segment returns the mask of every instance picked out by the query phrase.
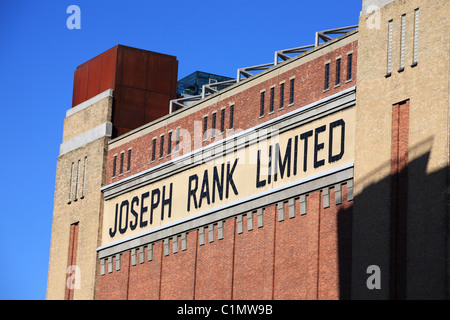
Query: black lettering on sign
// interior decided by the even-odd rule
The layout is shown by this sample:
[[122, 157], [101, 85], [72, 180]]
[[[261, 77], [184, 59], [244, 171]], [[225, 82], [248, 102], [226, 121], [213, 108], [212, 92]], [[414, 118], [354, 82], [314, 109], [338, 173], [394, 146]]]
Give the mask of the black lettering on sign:
[[151, 197], [150, 214], [150, 219], [149, 223], [152, 224], [153, 222], [153, 211], [158, 207], [160, 200], [160, 191], [159, 189], [155, 189], [153, 190], [152, 191]]
[[166, 186], [163, 186], [162, 198], [161, 215], [161, 220], [164, 220], [164, 209], [167, 205], [168, 207], [168, 218], [172, 217], [171, 216], [172, 204], [172, 189], [173, 183], [170, 183], [170, 189], [168, 198], [166, 198]]
[[300, 137], [301, 140], [304, 140], [304, 156], [303, 167], [303, 171], [306, 172], [307, 170], [307, 163], [308, 145], [308, 138], [312, 136], [313, 135], [313, 131], [312, 130], [301, 134]]
[[[210, 170], [206, 169], [204, 170], [200, 190], [199, 188], [198, 177], [196, 174], [189, 176], [188, 187], [188, 192], [187, 211], [191, 211], [191, 202], [195, 209], [200, 208], [204, 205], [205, 201], [208, 205], [216, 202], [216, 192], [220, 201], [223, 200], [223, 190], [225, 186], [225, 198], [230, 197], [230, 188], [235, 195], [238, 195], [238, 191], [233, 179], [233, 175], [237, 165], [239, 158], [236, 158], [232, 166], [228, 160], [225, 174], [225, 164], [221, 164], [220, 169], [220, 175], [216, 165], [212, 170], [212, 177]], [[224, 183], [224, 178], [226, 179]]]
[[268, 171], [267, 184], [270, 184], [271, 182], [272, 166], [272, 145], [269, 146], [268, 164]]
[[[343, 119], [341, 119], [334, 122], [330, 123], [329, 131], [329, 163], [332, 163], [337, 161], [341, 159], [344, 153], [345, 128], [345, 123]], [[341, 128], [341, 138], [340, 151], [337, 155], [333, 155], [332, 153], [333, 145], [333, 136], [334, 128], [336, 128], [340, 126]]]
[[261, 180], [261, 174], [260, 170], [261, 164], [261, 150], [258, 150], [257, 153], [257, 171], [256, 184], [256, 188], [264, 187], [266, 184], [266, 180]]
[[318, 160], [318, 152], [323, 149], [324, 149], [324, 143], [319, 143], [319, 135], [320, 133], [325, 131], [326, 130], [326, 126], [324, 125], [315, 129], [314, 148], [314, 168], [317, 168], [324, 165], [325, 164], [325, 160], [324, 159]]
[[239, 159], [240, 158], [237, 158], [234, 163], [230, 171], [230, 163], [228, 160], [227, 165], [227, 171], [226, 198], [228, 198], [229, 194], [229, 186], [231, 186], [235, 195], [238, 195], [238, 192], [233, 180], [233, 174]]
[[[128, 226], [131, 230], [135, 230], [137, 227], [142, 228], [146, 227], [148, 223], [153, 224], [153, 212], [161, 205], [161, 220], [163, 220], [165, 211], [167, 210], [169, 219], [171, 217], [173, 184], [171, 183], [168, 189], [166, 185], [162, 187], [162, 197], [160, 188], [155, 188], [150, 192], [146, 192], [140, 196], [134, 196], [131, 201], [131, 205], [128, 200], [124, 200], [120, 203], [117, 203], [115, 207], [114, 228], [109, 228], [109, 234], [112, 239], [116, 234], [118, 230], [121, 235], [128, 231]], [[151, 197], [149, 222], [145, 215], [148, 211], [148, 207], [145, 203], [145, 199]]]
[[[192, 197], [195, 209], [197, 209], [198, 208], [197, 203], [195, 191], [196, 193], [198, 186], [198, 177], [196, 174], [189, 176], [188, 190], [188, 194], [187, 209], [188, 213], [190, 211], [191, 201], [191, 197]], [[192, 186], [192, 182], [195, 182], [195, 187]]]
[[[124, 234], [127, 230], [128, 224], [128, 218], [129, 204], [128, 200], [124, 200], [121, 204], [120, 206], [119, 221], [119, 230], [120, 234]], [[123, 219], [123, 208], [126, 207], [125, 212], [125, 219]], [[122, 226], [122, 222], [124, 221], [124, 226]]]
[[140, 228], [147, 226], [147, 222], [145, 218], [144, 220], [144, 214], [148, 211], [148, 207], [146, 206], [144, 206], [144, 200], [149, 197], [150, 193], [148, 192], [146, 192], [142, 194], [141, 198], [141, 202], [140, 219]]
[[297, 175], [297, 170], [298, 152], [298, 138], [297, 134], [294, 138], [294, 151], [293, 168], [293, 174], [294, 176]]
[[224, 172], [224, 163], [222, 163], [221, 166], [221, 171], [220, 178], [219, 180], [219, 176], [216, 165], [213, 170], [213, 177], [212, 196], [212, 203], [216, 202], [215, 201], [215, 196], [216, 190], [217, 188], [218, 195], [220, 200], [224, 199], [223, 198], [223, 192]]
[[130, 221], [130, 229], [134, 231], [137, 225], [138, 219], [138, 214], [134, 209], [134, 204], [139, 205], [139, 198], [138, 196], [134, 196], [131, 202], [131, 213], [134, 217], [134, 224], [133, 221]]
[[118, 202], [115, 207], [115, 216], [114, 225], [114, 229], [113, 231], [110, 227], [109, 230], [109, 234], [112, 239], [115, 235], [117, 231], [117, 225], [118, 209]]
[[205, 197], [209, 206], [210, 203], [210, 196], [209, 187], [208, 174], [208, 170], [204, 170], [203, 179], [201, 189], [198, 206], [201, 207], [203, 198], [204, 199]]
[[[303, 172], [308, 171], [308, 162], [313, 164], [314, 169], [324, 166], [326, 161], [332, 163], [339, 161], [345, 153], [345, 122], [342, 118], [330, 123], [291, 137], [283, 144], [276, 143], [268, 146], [268, 153], [267, 162], [264, 162], [262, 150], [257, 150], [256, 183], [256, 189], [267, 186], [274, 182], [297, 175], [299, 165], [303, 162]], [[134, 231], [138, 228], [144, 228], [153, 223], [154, 213], [160, 209], [160, 219], [171, 218], [173, 189], [173, 183], [145, 192], [138, 196], [133, 196], [130, 200], [124, 200], [115, 204], [115, 213], [113, 225], [109, 230], [109, 234], [112, 239], [118, 233], [123, 234], [130, 230]], [[200, 182], [197, 173], [189, 176], [187, 190], [187, 213], [193, 208], [198, 209], [204, 206], [213, 204], [217, 201], [221, 201], [239, 193], [234, 180], [234, 174], [240, 159], [236, 158], [234, 162], [228, 161], [212, 168], [204, 169]], [[265, 179], [261, 169], [261, 163], [267, 163], [267, 174]], [[308, 144], [313, 143], [313, 152], [308, 155]], [[303, 161], [300, 157], [303, 149]], [[324, 138], [328, 129], [328, 137]], [[299, 145], [303, 142], [303, 148]], [[145, 216], [149, 211], [149, 217]], [[326, 151], [328, 147], [328, 158]], [[313, 141], [309, 142], [311, 137]]]
[[291, 152], [292, 138], [289, 138], [287, 144], [285, 154], [283, 160], [281, 154], [280, 147], [278, 143], [276, 143], [275, 148], [275, 156], [274, 181], [277, 181], [278, 177], [278, 171], [280, 174], [280, 179], [283, 179], [285, 171], [287, 171], [287, 177], [290, 177], [291, 157]]
[[[272, 176], [274, 182], [283, 179], [292, 175], [296, 176], [298, 172], [297, 167], [301, 158], [299, 143], [303, 142], [303, 172], [307, 172], [308, 168], [308, 161], [310, 164], [312, 159], [314, 170], [324, 165], [327, 160], [329, 164], [338, 161], [343, 157], [345, 150], [345, 123], [343, 119], [336, 120], [328, 125], [329, 131], [328, 142], [323, 136], [327, 130], [327, 125], [322, 125], [312, 130], [307, 131], [293, 137], [289, 138], [285, 144], [285, 150], [283, 154], [283, 146], [278, 143], [268, 146], [268, 156], [267, 160], [268, 166], [267, 176], [264, 180], [261, 168], [261, 163], [265, 163], [262, 158], [263, 156], [262, 150], [257, 150], [256, 179], [256, 188], [260, 188], [265, 186], [271, 184]], [[338, 153], [333, 154], [333, 141], [336, 134], [339, 135], [340, 130], [340, 148]], [[309, 138], [314, 137], [313, 146], [314, 148], [313, 155], [308, 154]], [[326, 148], [328, 148], [328, 158], [322, 157], [320, 151], [323, 150], [325, 155]], [[273, 167], [272, 164], [272, 157], [273, 159]]]

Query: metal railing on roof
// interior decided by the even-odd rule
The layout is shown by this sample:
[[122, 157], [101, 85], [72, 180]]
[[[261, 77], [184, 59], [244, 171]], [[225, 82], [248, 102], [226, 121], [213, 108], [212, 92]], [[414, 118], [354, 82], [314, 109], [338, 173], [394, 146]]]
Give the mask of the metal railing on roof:
[[[182, 102], [195, 102], [204, 98], [208, 95], [213, 94], [219, 91], [217, 88], [223, 86], [229, 86], [239, 82], [241, 77], [248, 78], [252, 77], [254, 74], [250, 72], [260, 72], [268, 69], [274, 66], [278, 65], [280, 59], [285, 61], [314, 48], [320, 45], [320, 41], [327, 42], [333, 39], [332, 35], [341, 35], [358, 28], [358, 25], [350, 26], [326, 30], [316, 32], [315, 37], [315, 44], [292, 48], [275, 51], [274, 62], [247, 67], [237, 69], [237, 75], [236, 79], [203, 85], [201, 95], [197, 95], [175, 99], [170, 101], [169, 113], [172, 113], [174, 105], [181, 108], [186, 106]], [[289, 54], [294, 54], [293, 57], [289, 56]]]
[[182, 104], [185, 102], [193, 102], [198, 101], [202, 99], [202, 95], [196, 95], [192, 96], [189, 96], [170, 100], [169, 109], [169, 113], [170, 115], [173, 111], [173, 107], [175, 106], [181, 108], [185, 107], [186, 105]]
[[308, 46], [294, 47], [296, 48], [285, 49], [277, 51], [275, 51], [275, 56], [274, 63], [276, 66], [279, 62], [280, 57], [283, 61], [289, 60], [293, 57], [289, 56], [287, 55], [289, 54], [293, 54], [298, 55], [303, 53], [315, 47], [314, 45], [306, 45]]
[[204, 98], [208, 95], [215, 93], [219, 91], [217, 88], [220, 87], [226, 87], [232, 85], [236, 83], [236, 79], [231, 79], [233, 80], [228, 80], [220, 82], [212, 83], [203, 85], [202, 88], [202, 94], [200, 95], [196, 95], [179, 98], [171, 100], [170, 101], [169, 109], [169, 113], [172, 113], [173, 111], [174, 106], [178, 108], [180, 108], [185, 107], [184, 102], [195, 102], [200, 100]]
[[319, 46], [319, 41], [322, 40], [325, 42], [332, 40], [333, 38], [328, 35], [341, 35], [346, 33], [354, 29], [358, 28], [358, 25], [352, 25], [354, 26], [350, 26], [344, 27], [331, 29], [322, 31], [316, 32], [315, 41], [315, 47]]
[[205, 98], [206, 96], [207, 95], [215, 93], [219, 91], [218, 88], [219, 87], [227, 87], [236, 83], [236, 79], [231, 79], [233, 80], [228, 80], [220, 82], [212, 83], [203, 85], [202, 88], [202, 98]]
[[254, 75], [249, 71], [262, 71], [268, 69], [273, 66], [274, 66], [274, 63], [267, 63], [265, 64], [257, 65], [249, 67], [239, 68], [237, 71], [237, 79], [236, 77], [237, 82], [239, 82], [241, 78], [241, 76], [244, 76], [246, 79]]

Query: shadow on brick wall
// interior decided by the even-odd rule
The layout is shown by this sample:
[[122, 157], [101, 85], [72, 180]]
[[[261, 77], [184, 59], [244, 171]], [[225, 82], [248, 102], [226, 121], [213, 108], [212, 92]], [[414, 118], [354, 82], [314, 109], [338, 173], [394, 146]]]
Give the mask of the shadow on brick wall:
[[[447, 289], [447, 166], [434, 172], [429, 169], [432, 143], [432, 139], [428, 139], [409, 150], [409, 154], [420, 155], [409, 161], [405, 168], [395, 174], [388, 175], [375, 183], [370, 184], [355, 194], [353, 208], [338, 211], [339, 259], [340, 294], [341, 299], [446, 299]], [[379, 275], [371, 271], [370, 266], [379, 267]], [[382, 169], [390, 168], [391, 164], [387, 163]], [[379, 288], [372, 285], [379, 280]], [[364, 184], [364, 179], [358, 182]]]

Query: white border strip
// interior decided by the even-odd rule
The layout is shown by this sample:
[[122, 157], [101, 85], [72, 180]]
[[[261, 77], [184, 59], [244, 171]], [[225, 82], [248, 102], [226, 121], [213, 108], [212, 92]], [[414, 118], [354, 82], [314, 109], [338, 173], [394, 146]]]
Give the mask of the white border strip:
[[301, 184], [326, 176], [354, 167], [354, 161], [343, 166], [310, 176], [284, 185], [250, 196], [206, 211], [189, 217], [184, 218], [150, 230], [141, 233], [127, 238], [98, 247], [96, 251], [99, 251], [124, 243], [150, 234], [166, 229], [170, 228], [176, 225], [208, 215], [217, 211], [219, 211], [259, 198], [266, 196], [270, 194], [294, 187]]
[[73, 138], [65, 142], [60, 145], [60, 152], [59, 156], [60, 156], [74, 150], [79, 148], [91, 142], [103, 137], [111, 137], [112, 133], [112, 129], [113, 127], [111, 122], [106, 122], [102, 124]]
[[255, 126], [251, 128], [245, 130], [236, 134], [214, 142], [204, 147], [195, 150], [181, 156], [140, 172], [128, 177], [105, 186], [99, 190], [103, 191], [107, 189], [112, 188], [116, 185], [125, 183], [130, 180], [132, 180], [142, 175], [144, 175], [161, 167], [166, 166], [173, 162], [178, 161], [182, 161], [186, 158], [190, 157], [196, 153], [200, 153], [209, 148], [213, 148], [217, 145], [225, 143], [232, 139], [236, 139], [254, 130], [257, 130], [262, 127], [268, 126], [273, 123], [282, 120], [295, 114], [303, 112], [318, 105], [334, 99], [342, 95], [344, 95], [355, 90], [356, 86], [347, 89], [339, 92], [323, 99], [319, 100], [300, 108]]
[[82, 110], [99, 101], [107, 97], [113, 97], [113, 89], [109, 89], [77, 105], [66, 111], [66, 117], [68, 117]]

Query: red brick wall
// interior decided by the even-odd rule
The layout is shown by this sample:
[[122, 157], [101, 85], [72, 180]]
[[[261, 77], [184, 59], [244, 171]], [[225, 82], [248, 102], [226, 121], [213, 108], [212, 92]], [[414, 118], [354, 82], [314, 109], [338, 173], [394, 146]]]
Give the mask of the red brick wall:
[[[100, 277], [98, 295], [100, 299], [109, 300], [113, 299], [122, 300], [128, 299], [129, 295], [129, 283], [131, 279], [130, 274], [130, 268], [131, 264], [130, 257], [130, 251], [123, 253], [121, 257], [121, 266], [120, 270], [116, 271], [116, 260], [114, 255], [113, 262], [113, 272], [108, 274], [108, 266], [106, 266], [106, 270], [108, 278]], [[134, 282], [132, 288], [134, 288], [135, 284]]]
[[[153, 245], [153, 263], [148, 263], [140, 264], [139, 250], [137, 250], [137, 264], [131, 268], [129, 277], [130, 281], [133, 285], [129, 287], [128, 294], [128, 299], [133, 300], [143, 299], [150, 300], [155, 300], [159, 298], [160, 294], [161, 275], [162, 267], [161, 261], [162, 261], [163, 248], [162, 241]], [[147, 261], [148, 255], [146, 248], [144, 251], [144, 261]]]
[[392, 143], [391, 150], [392, 154], [391, 173], [391, 249], [391, 269], [390, 294], [392, 299], [405, 299], [406, 285], [406, 238], [407, 221], [408, 185], [408, 165], [409, 143], [409, 115], [410, 101], [407, 100], [400, 103], [393, 105], [392, 114]]
[[110, 272], [100, 276], [98, 299], [293, 299], [336, 299], [349, 297], [348, 291], [350, 278], [352, 202], [348, 202], [346, 185], [342, 185], [342, 204], [336, 205], [334, 199], [334, 189], [330, 188], [330, 207], [323, 209], [322, 192], [317, 191], [307, 196], [307, 214], [300, 216], [298, 199], [296, 202], [296, 218], [289, 218], [287, 205], [285, 209], [285, 221], [279, 221], [276, 205], [266, 207], [264, 214], [264, 227], [257, 228], [255, 213], [253, 230], [247, 232], [247, 220], [244, 215], [243, 233], [237, 234], [236, 218], [227, 219], [224, 224], [224, 238], [219, 241], [216, 227], [214, 242], [209, 243], [207, 229], [205, 229], [205, 245], [198, 245], [198, 231], [194, 230], [188, 233], [187, 250], [181, 251], [181, 240], [178, 253], [172, 253], [172, 243], [168, 257], [163, 255], [163, 242], [156, 242], [153, 247], [153, 260], [148, 263], [146, 255], [143, 264], [139, 264], [139, 253], [135, 267], [131, 265], [130, 252], [122, 253], [121, 270]]
[[[218, 241], [218, 231], [215, 227], [214, 241], [212, 244], [205, 240], [205, 245], [198, 246], [197, 251], [196, 281], [195, 282], [195, 298], [200, 300], [213, 299], [220, 300], [229, 299], [232, 295], [233, 285], [234, 245], [236, 231], [235, 226], [234, 219], [229, 219], [224, 222], [224, 238]], [[188, 243], [188, 250], [190, 250], [190, 243]], [[197, 232], [192, 232], [196, 236]]]
[[179, 248], [177, 253], [173, 255], [173, 245], [171, 240], [170, 243], [170, 254], [167, 256], [163, 256], [161, 266], [161, 280], [160, 299], [186, 299], [190, 300], [194, 298], [195, 282], [195, 278], [196, 272], [195, 268], [196, 262], [196, 244], [197, 238], [194, 232], [187, 235], [188, 239], [188, 242], [192, 249], [192, 250], [181, 251], [181, 240], [178, 236]]
[[68, 276], [67, 281], [72, 281], [70, 289], [68, 285], [67, 287], [66, 285], [65, 300], [73, 300], [74, 296], [74, 291], [75, 283], [70, 279], [74, 279], [76, 276], [74, 273], [78, 271], [71, 266], [76, 266], [76, 262], [78, 242], [79, 224], [78, 222], [70, 225], [69, 249], [68, 258], [67, 269], [72, 271]]
[[254, 225], [252, 231], [247, 231], [247, 219], [243, 217], [243, 233], [236, 235], [234, 246], [235, 253], [234, 262], [234, 270], [233, 293], [232, 299], [240, 300], [247, 299], [259, 300], [272, 298], [272, 293], [274, 270], [274, 252], [275, 248], [274, 239], [276, 211], [276, 206], [270, 206], [265, 209], [264, 216], [264, 228], [257, 228], [256, 223], [256, 214], [254, 217]]
[[[167, 148], [168, 132], [172, 130], [174, 136], [177, 126], [189, 130], [191, 140], [187, 142], [191, 151], [235, 133], [239, 129], [245, 130], [252, 127], [309, 104], [356, 85], [357, 40], [323, 55], [309, 62], [280, 74], [275, 71], [272, 78], [260, 84], [254, 86], [229, 98], [222, 100], [195, 113], [180, 119], [152, 132], [109, 150], [107, 160], [106, 185], [160, 164], [183, 154], [183, 149], [178, 153], [172, 152], [172, 156], [167, 156]], [[205, 142], [198, 141], [194, 142], [194, 126], [196, 123], [201, 138], [203, 117], [208, 114], [208, 129], [212, 129], [212, 113], [217, 111], [217, 128], [220, 128], [221, 112], [222, 107], [226, 107], [225, 122], [225, 134], [211, 138], [211, 134]], [[342, 56], [341, 75], [341, 84], [335, 88], [336, 60], [338, 56]], [[330, 61], [330, 90], [324, 91], [325, 61]], [[347, 82], [347, 53], [353, 51], [352, 80]], [[295, 75], [295, 91], [294, 104], [288, 107], [290, 88], [289, 79]], [[265, 116], [260, 118], [260, 90], [266, 90]], [[281, 81], [285, 81], [284, 108], [279, 111], [279, 90]], [[230, 103], [234, 103], [234, 131], [227, 132], [230, 119], [229, 117]], [[274, 84], [275, 88], [274, 112], [269, 115], [270, 89]], [[152, 141], [153, 137], [157, 137], [156, 150], [156, 161], [151, 162], [152, 150]], [[164, 155], [160, 160], [160, 134], [165, 134]], [[124, 150], [124, 173], [119, 176], [120, 154]], [[128, 148], [132, 148], [131, 170], [126, 172], [128, 157]], [[113, 158], [117, 153], [117, 164], [116, 175], [113, 179]], [[176, 143], [172, 142], [172, 150]]]
[[320, 239], [319, 224], [319, 220], [322, 216], [321, 201], [321, 193], [317, 192], [308, 195], [307, 200], [307, 214], [293, 219], [288, 218], [277, 226], [277, 242], [275, 258], [276, 269], [275, 276], [274, 299], [317, 299], [317, 293], [319, 277], [318, 276], [318, 269], [319, 264], [318, 257]]

